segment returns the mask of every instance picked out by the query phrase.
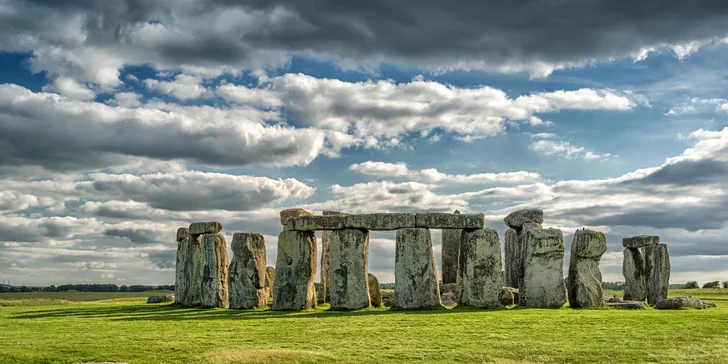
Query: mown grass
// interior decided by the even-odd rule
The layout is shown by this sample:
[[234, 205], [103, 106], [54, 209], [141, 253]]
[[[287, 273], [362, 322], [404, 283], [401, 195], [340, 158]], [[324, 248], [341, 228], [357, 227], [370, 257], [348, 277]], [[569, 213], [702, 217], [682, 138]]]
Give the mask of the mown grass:
[[0, 301], [29, 300], [37, 299], [38, 300], [63, 300], [76, 302], [91, 301], [95, 301], [125, 298], [148, 298], [149, 296], [173, 294], [173, 291], [161, 290], [152, 290], [154, 291], [132, 292], [82, 292], [74, 291], [52, 292], [0, 293]]
[[715, 309], [670, 311], [599, 309], [595, 310], [506, 308], [493, 310], [459, 309], [430, 311], [395, 311], [381, 308], [350, 312], [333, 312], [322, 309], [306, 312], [275, 312], [268, 310], [187, 309], [171, 304], [147, 305], [143, 298], [129, 298], [107, 301], [26, 307], [0, 307], [0, 363], [69, 363], [77, 361], [125, 361], [131, 363], [268, 363], [291, 362], [307, 363], [456, 362], [529, 363], [607, 363], [615, 362], [725, 363], [728, 359], [728, 290], [673, 290], [670, 296], [693, 295], [719, 304]]

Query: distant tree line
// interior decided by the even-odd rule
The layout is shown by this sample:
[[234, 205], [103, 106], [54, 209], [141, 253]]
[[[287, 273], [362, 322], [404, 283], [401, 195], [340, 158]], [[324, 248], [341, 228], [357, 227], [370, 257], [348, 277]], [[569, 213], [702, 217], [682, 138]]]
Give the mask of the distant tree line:
[[174, 285], [158, 285], [154, 286], [148, 285], [123, 285], [119, 286], [115, 284], [67, 284], [57, 286], [53, 285], [42, 287], [14, 286], [0, 286], [0, 293], [5, 292], [60, 292], [67, 291], [90, 292], [140, 292], [154, 290], [174, 290]]

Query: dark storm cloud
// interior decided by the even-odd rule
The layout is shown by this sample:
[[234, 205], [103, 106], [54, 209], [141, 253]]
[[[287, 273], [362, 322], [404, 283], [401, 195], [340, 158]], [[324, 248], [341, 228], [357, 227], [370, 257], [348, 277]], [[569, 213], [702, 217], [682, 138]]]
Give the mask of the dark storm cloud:
[[115, 228], [113, 229], [107, 229], [102, 233], [106, 236], [111, 237], [125, 238], [133, 243], [138, 244], [152, 244], [162, 242], [160, 238], [155, 231], [147, 229], [123, 228], [119, 229]]
[[[707, 184], [728, 181], [728, 165], [725, 161], [705, 159], [707, 160], [684, 160], [664, 166], [653, 173], [639, 180], [626, 181], [623, 184], [628, 186], [637, 184], [652, 185], [669, 185], [683, 186]], [[715, 154], [720, 156], [720, 153]]]
[[690, 231], [718, 229], [723, 228], [728, 220], [728, 211], [725, 207], [725, 198], [718, 201], [691, 204], [672, 205], [670, 204], [652, 205], [648, 208], [628, 210], [626, 212], [595, 218], [583, 219], [587, 225], [627, 226], [645, 226], [659, 229], [674, 228], [680, 228]]
[[[82, 46], [115, 47], [134, 63], [249, 64], [260, 58], [261, 53], [310, 54], [339, 57], [353, 61], [376, 61], [401, 62], [419, 65], [448, 66], [463, 62], [484, 62], [493, 67], [515, 67], [519, 64], [560, 64], [628, 56], [645, 48], [725, 36], [728, 31], [728, 3], [721, 0], [682, 1], [580, 0], [489, 2], [479, 1], [399, 1], [267, 0], [143, 1], [139, 0], [111, 1], [41, 1], [19, 0], [6, 3], [11, 10], [0, 17], [0, 45], [13, 50], [28, 47], [27, 35], [35, 35], [39, 44], [78, 47], [64, 32], [70, 30], [62, 23], [80, 22], [80, 27], [88, 36], [81, 39]], [[151, 36], [134, 33], [134, 28], [152, 21], [182, 30], [180, 34]]]

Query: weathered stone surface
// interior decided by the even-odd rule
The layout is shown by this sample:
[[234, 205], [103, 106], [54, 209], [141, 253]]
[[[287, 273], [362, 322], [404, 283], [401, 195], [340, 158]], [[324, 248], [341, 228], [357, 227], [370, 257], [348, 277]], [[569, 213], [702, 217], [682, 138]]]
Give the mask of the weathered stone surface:
[[456, 283], [448, 283], [446, 284], [442, 283], [444, 284], [440, 284], [440, 291], [441, 295], [447, 292], [451, 292], [456, 294], [457, 296], [458, 288], [458, 284]]
[[381, 290], [382, 298], [382, 305], [386, 307], [390, 307], [394, 305], [394, 290]]
[[325, 230], [336, 230], [345, 228], [346, 224], [346, 216], [323, 216], [317, 215], [315, 216], [303, 216], [290, 219], [288, 223], [285, 227], [288, 230], [306, 231]]
[[670, 265], [668, 250], [666, 244], [657, 244], [659, 245], [650, 246], [643, 248], [645, 267], [645, 284], [647, 300], [650, 305], [655, 305], [658, 301], [666, 299], [669, 291]]
[[521, 240], [517, 230], [510, 228], [506, 230], [504, 238], [505, 270], [505, 284], [509, 286], [517, 288], [522, 280], [523, 269]]
[[653, 246], [659, 244], [660, 238], [657, 236], [639, 235], [641, 236], [635, 236], [628, 238], [623, 238], [622, 243], [623, 247], [628, 248], [641, 248], [649, 246]]
[[331, 272], [330, 276], [331, 292], [330, 309], [335, 310], [353, 310], [369, 307], [368, 272], [368, 261], [369, 231], [357, 229], [343, 229], [331, 231]]
[[518, 302], [517, 297], [517, 289], [509, 287], [502, 287], [499, 293], [499, 301], [501, 305], [505, 306], [509, 306], [514, 305]]
[[441, 307], [440, 295], [430, 233], [429, 229], [421, 228], [406, 228], [397, 230], [396, 237], [395, 280], [394, 307], [408, 309]]
[[453, 307], [457, 305], [457, 296], [455, 293], [451, 292], [446, 292], [441, 295], [441, 301], [443, 305], [449, 307]]
[[504, 223], [509, 227], [515, 229], [519, 229], [526, 223], [533, 223], [542, 224], [544, 220], [543, 215], [543, 211], [540, 209], [523, 209], [511, 213], [504, 218]]
[[482, 229], [484, 226], [484, 214], [462, 214], [458, 213], [416, 213], [416, 227], [434, 229]]
[[312, 214], [304, 209], [298, 208], [291, 208], [280, 211], [280, 221], [281, 225], [286, 226], [290, 220], [302, 216], [311, 216]]
[[202, 240], [202, 266], [201, 270], [200, 303], [201, 307], [212, 307], [225, 308], [229, 307], [228, 284], [228, 269], [229, 263], [225, 238], [222, 234], [205, 234], [201, 236]]
[[[462, 229], [443, 229], [442, 232], [441, 258], [442, 282], [445, 284], [457, 282], [458, 263], [460, 248], [462, 237]], [[460, 214], [460, 211], [455, 210], [454, 214]]]
[[574, 232], [571, 248], [568, 282], [568, 299], [571, 307], [589, 308], [603, 306], [602, 274], [599, 268], [601, 257], [607, 250], [607, 244], [605, 235], [597, 231], [581, 229]]
[[316, 272], [316, 238], [314, 232], [290, 231], [284, 231], [279, 234], [273, 293], [273, 310], [303, 310], [317, 308], [314, 283]]
[[228, 271], [229, 307], [233, 309], [249, 309], [266, 307], [268, 294], [265, 288], [266, 278], [266, 254], [265, 241], [263, 235], [256, 233], [234, 233], [231, 245], [233, 254]]
[[203, 262], [202, 244], [200, 235], [191, 236], [182, 242], [188, 245], [179, 249], [186, 250], [186, 255], [184, 259], [183, 274], [187, 279], [186, 284], [181, 285], [179, 292], [181, 297], [177, 299], [181, 305], [189, 307], [195, 307], [201, 305], [201, 279]]
[[625, 280], [624, 299], [632, 301], [645, 301], [646, 297], [644, 266], [644, 260], [639, 249], [629, 248], [625, 248], [623, 252], [623, 264], [622, 269]]
[[380, 289], [380, 285], [379, 281], [377, 277], [371, 273], [368, 273], [368, 286], [370, 301], [370, 305], [373, 307], [378, 307], [382, 306], [382, 294]]
[[152, 296], [148, 297], [147, 303], [149, 304], [158, 303], [171, 302], [175, 300], [175, 295], [158, 295], [156, 296]]
[[414, 228], [416, 224], [415, 214], [409, 213], [374, 213], [372, 214], [367, 214], [349, 215], [346, 221], [346, 228], [359, 229], [364, 229], [372, 231], [387, 230], [394, 230], [402, 228]]
[[189, 229], [185, 227], [179, 227], [176, 234], [176, 241], [179, 242], [189, 237], [190, 233], [189, 234]]
[[189, 234], [193, 235], [212, 234], [218, 234], [222, 230], [223, 226], [220, 222], [197, 222], [191, 224], [189, 228]]
[[566, 301], [566, 289], [563, 277], [563, 264], [564, 250], [563, 233], [557, 229], [530, 229], [524, 231], [524, 253], [523, 257], [524, 276], [522, 285], [519, 289], [520, 293], [519, 303], [523, 306], [545, 308], [561, 308]]
[[609, 307], [624, 309], [645, 309], [649, 306], [643, 301], [639, 301], [623, 300], [625, 301], [617, 302], [612, 302], [605, 304]]
[[182, 227], [177, 230], [176, 238], [178, 245], [176, 254], [175, 275], [175, 302], [181, 304], [182, 304], [183, 300], [182, 296], [188, 291], [189, 279], [190, 278], [187, 274], [186, 269], [188, 255], [188, 251], [190, 247], [188, 228]]
[[275, 277], [275, 268], [271, 266], [267, 266], [269, 267], [266, 267], [266, 280], [265, 285], [269, 297], [272, 297], [274, 283]]
[[[319, 281], [320, 279], [319, 288], [317, 292], [317, 301], [319, 305], [330, 301], [330, 253], [331, 231], [326, 230], [321, 233], [321, 254], [320, 265], [321, 267]], [[345, 216], [349, 214], [335, 211], [323, 211], [323, 216]]]
[[667, 299], [663, 299], [657, 302], [654, 309], [673, 309], [692, 308], [701, 309], [706, 308], [715, 307], [715, 305], [701, 300], [697, 298], [690, 296], [684, 296]]
[[472, 231], [464, 230], [459, 261], [460, 267], [458, 281], [459, 286], [458, 305], [486, 308], [494, 308], [499, 306], [499, 293], [502, 287], [501, 271], [502, 271], [500, 242], [497, 230], [488, 228]]

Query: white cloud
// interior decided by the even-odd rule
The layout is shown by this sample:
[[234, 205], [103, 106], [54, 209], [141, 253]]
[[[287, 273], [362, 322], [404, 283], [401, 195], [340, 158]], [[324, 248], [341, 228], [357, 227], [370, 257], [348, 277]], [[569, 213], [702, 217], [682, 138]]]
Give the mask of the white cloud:
[[406, 177], [410, 179], [430, 183], [446, 182], [450, 183], [469, 184], [510, 183], [519, 183], [537, 181], [541, 176], [537, 173], [528, 172], [522, 171], [517, 172], [483, 173], [466, 175], [458, 174], [457, 175], [442, 173], [436, 169], [432, 168], [420, 170], [410, 170], [405, 163], [392, 163], [368, 161], [362, 163], [350, 165], [349, 169], [366, 175], [370, 175], [380, 177]]
[[96, 95], [94, 91], [70, 78], [64, 77], [59, 77], [54, 80], [53, 84], [44, 86], [42, 91], [51, 92], [56, 92], [70, 99], [85, 101], [95, 99]]
[[531, 149], [544, 155], [551, 156], [560, 156], [569, 159], [582, 159], [586, 160], [603, 159], [607, 159], [611, 156], [610, 153], [600, 154], [595, 154], [594, 152], [586, 150], [586, 148], [582, 146], [575, 146], [566, 141], [543, 140], [543, 139], [535, 142], [530, 145], [530, 149]]
[[212, 95], [201, 83], [203, 81], [201, 77], [184, 74], [180, 74], [175, 77], [173, 81], [162, 81], [155, 79], [146, 79], [144, 82], [146, 86], [149, 90], [155, 90], [174, 97], [179, 100], [183, 101], [193, 99], [197, 99], [203, 97], [208, 97]]

